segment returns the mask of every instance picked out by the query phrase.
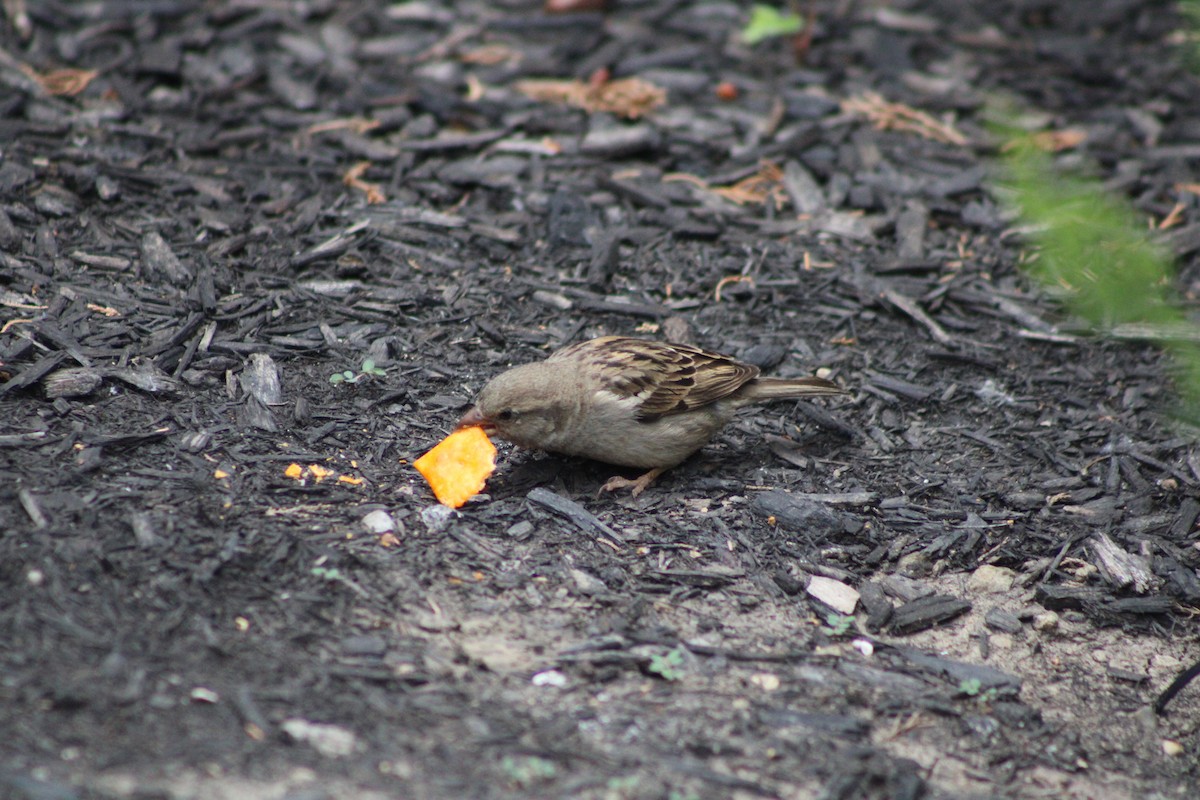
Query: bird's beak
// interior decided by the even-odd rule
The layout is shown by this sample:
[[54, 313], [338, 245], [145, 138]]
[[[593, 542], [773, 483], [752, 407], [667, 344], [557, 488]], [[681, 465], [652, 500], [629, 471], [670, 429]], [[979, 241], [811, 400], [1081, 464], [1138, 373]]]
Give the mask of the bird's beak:
[[490, 420], [485, 417], [477, 407], [472, 407], [460, 420], [456, 429], [459, 430], [472, 427], [481, 427], [487, 432], [494, 429]]

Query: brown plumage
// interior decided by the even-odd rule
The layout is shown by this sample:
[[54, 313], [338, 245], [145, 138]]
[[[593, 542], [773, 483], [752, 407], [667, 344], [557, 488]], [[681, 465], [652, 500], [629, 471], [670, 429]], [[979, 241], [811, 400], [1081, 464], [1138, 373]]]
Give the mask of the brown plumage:
[[844, 393], [836, 383], [820, 378], [781, 379], [760, 377], [758, 368], [730, 357], [686, 345], [612, 336], [581, 342], [556, 351], [547, 360], [513, 368], [492, 379], [481, 391], [474, 406], [464, 417], [459, 426], [479, 425], [518, 446], [590, 458], [612, 464], [650, 470], [635, 481], [617, 477], [605, 483], [604, 491], [632, 486], [635, 497], [659, 475], [701, 448], [742, 406], [762, 401]]

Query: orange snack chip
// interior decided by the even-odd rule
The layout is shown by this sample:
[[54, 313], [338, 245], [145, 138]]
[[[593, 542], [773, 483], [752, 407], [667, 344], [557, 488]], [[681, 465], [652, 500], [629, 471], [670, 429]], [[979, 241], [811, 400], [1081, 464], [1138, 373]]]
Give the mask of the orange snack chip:
[[458, 508], [484, 488], [486, 480], [495, 469], [496, 450], [481, 427], [469, 427], [454, 431], [435, 447], [415, 461], [413, 465], [428, 482], [439, 502], [452, 508]]

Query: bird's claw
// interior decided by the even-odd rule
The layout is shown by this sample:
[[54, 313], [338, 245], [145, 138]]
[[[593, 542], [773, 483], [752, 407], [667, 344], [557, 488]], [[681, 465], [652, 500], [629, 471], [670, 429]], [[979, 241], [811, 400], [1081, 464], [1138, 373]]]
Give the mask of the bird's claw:
[[632, 488], [631, 497], [636, 498], [656, 479], [666, 470], [662, 468], [657, 468], [649, 471], [635, 479], [629, 479], [622, 476], [613, 476], [601, 487], [597, 494], [598, 499], [602, 494], [626, 488]]

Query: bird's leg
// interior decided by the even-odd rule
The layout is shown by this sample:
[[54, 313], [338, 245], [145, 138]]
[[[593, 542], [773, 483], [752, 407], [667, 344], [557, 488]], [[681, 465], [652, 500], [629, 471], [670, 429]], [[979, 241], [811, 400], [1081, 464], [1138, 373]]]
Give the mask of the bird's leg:
[[632, 487], [631, 496], [635, 498], [639, 495], [668, 468], [660, 467], [649, 471], [635, 479], [630, 479], [620, 476], [615, 476], [609, 479], [601, 488], [598, 494]]

